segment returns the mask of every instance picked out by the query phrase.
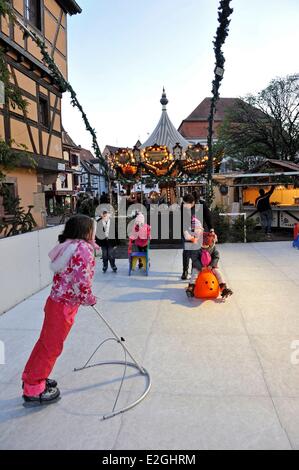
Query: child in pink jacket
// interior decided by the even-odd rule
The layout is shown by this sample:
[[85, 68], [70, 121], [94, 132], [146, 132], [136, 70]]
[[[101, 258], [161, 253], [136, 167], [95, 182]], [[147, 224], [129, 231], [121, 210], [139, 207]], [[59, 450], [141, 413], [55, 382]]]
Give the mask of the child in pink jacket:
[[[145, 219], [143, 213], [138, 213], [135, 219], [134, 224], [129, 239], [129, 252], [133, 251], [132, 250], [132, 245], [134, 244], [136, 251], [141, 252], [146, 252], [150, 238], [151, 234], [151, 226], [145, 223]], [[139, 258], [139, 270], [143, 267], [141, 260]]]
[[56, 381], [48, 378], [56, 362], [63, 349], [63, 344], [69, 333], [80, 305], [90, 306], [96, 304], [96, 299], [92, 292], [91, 286], [95, 267], [95, 258], [94, 254], [97, 247], [94, 242], [95, 234], [95, 222], [86, 215], [78, 215], [67, 220], [63, 234], [59, 236], [59, 244], [49, 253], [51, 268], [54, 272], [52, 289], [44, 307], [45, 317], [41, 333], [22, 374], [23, 386], [23, 397], [25, 406], [49, 404], [56, 402], [61, 396]]

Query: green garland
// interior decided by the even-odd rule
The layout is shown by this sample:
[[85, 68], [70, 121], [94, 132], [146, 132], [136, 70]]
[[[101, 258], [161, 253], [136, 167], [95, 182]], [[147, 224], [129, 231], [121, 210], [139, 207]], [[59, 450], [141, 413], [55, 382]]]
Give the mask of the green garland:
[[[172, 182], [197, 181], [201, 180], [205, 178], [206, 170], [206, 164], [204, 170], [194, 175], [185, 173], [184, 167], [181, 161], [177, 160], [172, 167], [168, 169], [166, 173], [162, 176], [156, 175], [154, 170], [151, 169], [146, 163], [142, 162], [137, 165], [136, 164], [137, 172], [134, 177], [128, 178], [125, 177], [120, 167], [116, 167], [117, 177], [118, 181], [127, 181], [127, 184], [135, 184], [140, 181], [140, 169], [144, 170], [146, 174], [149, 174], [149, 178], [155, 183]], [[176, 176], [172, 176], [172, 172], [177, 170], [180, 173], [184, 173], [184, 175]]]
[[13, 109], [18, 108], [23, 111], [26, 112], [27, 107], [28, 103], [25, 99], [24, 100], [20, 91], [14, 84], [9, 81], [10, 75], [2, 48], [0, 48], [0, 79], [4, 84], [5, 91], [5, 95], [9, 103]]
[[47, 51], [47, 47], [44, 41], [41, 40], [34, 32], [30, 31], [31, 34], [39, 48], [43, 57], [44, 61], [48, 67], [50, 71], [52, 77], [55, 83], [63, 93], [67, 91], [71, 94], [71, 102], [72, 106], [77, 108], [80, 112], [85, 125], [87, 131], [91, 134], [92, 138], [92, 147], [108, 180], [110, 176], [108, 164], [102, 155], [99, 145], [97, 141], [96, 133], [95, 129], [91, 126], [86, 114], [83, 109], [83, 108], [78, 99], [76, 93], [68, 81], [65, 79], [53, 60], [50, 56]]
[[7, 0], [0, 0], [0, 16], [4, 17], [7, 16], [8, 16], [9, 20], [15, 21], [15, 16], [13, 12], [12, 8], [10, 4]]
[[[142, 182], [143, 186], [152, 184], [150, 185], [154, 186], [155, 184], [166, 183], [174, 183], [172, 182], [181, 183], [189, 183], [193, 182], [198, 183], [202, 182], [203, 179], [207, 179], [205, 175], [196, 175], [192, 176], [190, 175], [186, 176], [176, 177], [176, 178], [169, 176], [164, 176], [160, 177], [150, 176], [145, 178]], [[121, 176], [116, 180], [123, 185], [134, 185], [140, 182], [135, 179], [122, 177]]]
[[[10, 75], [5, 58], [5, 55], [2, 48], [0, 48], [0, 80], [4, 83], [5, 91], [5, 95], [9, 103], [14, 110], [17, 106], [21, 110], [25, 112], [29, 103], [23, 98], [21, 93], [19, 89], [15, 85], [10, 82]], [[0, 17], [5, 19], [6, 15], [10, 21], [15, 22], [16, 18], [14, 14], [10, 4], [5, 0], [0, 0]]]
[[[52, 79], [62, 92], [68, 91], [71, 96], [71, 102], [72, 106], [77, 108], [80, 112], [87, 131], [92, 135], [92, 147], [99, 162], [104, 171], [106, 178], [110, 181], [110, 170], [107, 162], [102, 156], [99, 145], [97, 141], [96, 132], [92, 127], [83, 108], [78, 99], [76, 93], [68, 81], [64, 77], [55, 63], [48, 53], [46, 44], [32, 31], [28, 32], [28, 30], [18, 23], [24, 32], [24, 36], [30, 36], [35, 42], [40, 49], [44, 61], [49, 69]], [[219, 97], [218, 92], [220, 82], [222, 78], [216, 75], [216, 67], [223, 67], [224, 59], [221, 49], [221, 46], [224, 42], [227, 33], [229, 22], [228, 17], [233, 11], [229, 6], [230, 0], [221, 0], [219, 10], [220, 10], [219, 17], [220, 26], [217, 31], [217, 35], [214, 42], [216, 58], [215, 79], [213, 83], [213, 95], [211, 107], [212, 112], [209, 121], [212, 126], [216, 100]], [[176, 181], [181, 183], [202, 180], [203, 174], [178, 177], [174, 178], [169, 175], [173, 172], [174, 167], [168, 170], [167, 174], [160, 177], [156, 176], [152, 170], [143, 163], [142, 165], [145, 169], [157, 183], [170, 182]], [[15, 16], [11, 7], [6, 0], [0, 0], [0, 13], [8, 14], [11, 19], [15, 21]], [[135, 184], [137, 180], [130, 178], [123, 178], [120, 176], [119, 181], [128, 184]], [[176, 162], [176, 166], [178, 165], [180, 170], [182, 170], [180, 162]], [[213, 166], [213, 160], [211, 159], [211, 163]]]
[[207, 138], [209, 156], [208, 165], [208, 180], [212, 182], [213, 158], [212, 138], [213, 136], [213, 123], [216, 110], [216, 104], [219, 98], [219, 89], [223, 78], [225, 58], [221, 49], [229, 32], [229, 26], [230, 22], [229, 17], [232, 14], [233, 10], [230, 6], [231, 0], [221, 0], [218, 10], [218, 19], [219, 25], [213, 42], [216, 62], [215, 61], [214, 78], [212, 85], [212, 95], [210, 108], [210, 112], [208, 120], [209, 125], [208, 128], [208, 140]]
[[[29, 164], [33, 167], [34, 163], [26, 151], [27, 150], [26, 146], [19, 144], [15, 143], [15, 141], [6, 142], [0, 138], [0, 165], [6, 170], [10, 170], [14, 169], [17, 165], [21, 157], [26, 158]], [[6, 175], [0, 169], [0, 193], [1, 191], [1, 183], [5, 179]], [[19, 148], [21, 150], [14, 149], [10, 147], [14, 142]]]
[[[26, 113], [28, 102], [23, 98], [19, 89], [11, 83], [9, 70], [5, 59], [5, 55], [2, 48], [0, 48], [0, 80], [4, 83], [5, 95], [8, 103], [15, 109], [16, 107]], [[11, 148], [12, 143], [16, 143], [14, 141], [6, 142], [0, 138], [0, 164], [5, 170], [14, 169], [21, 157], [28, 157], [26, 146], [19, 144], [20, 151]], [[15, 21], [15, 17], [10, 6], [6, 0], [0, 0], [0, 17], [4, 19], [7, 15], [10, 21]], [[0, 169], [0, 184], [5, 179], [6, 175]], [[0, 193], [2, 194], [3, 190], [3, 186], [0, 186]]]
[[[8, 15], [10, 20], [16, 22], [23, 31], [24, 37], [29, 36], [31, 37], [40, 49], [44, 62], [48, 67], [54, 83], [58, 86], [61, 92], [65, 92], [68, 91], [71, 95], [71, 103], [73, 107], [77, 107], [81, 114], [87, 131], [92, 135], [92, 147], [108, 180], [110, 179], [108, 164], [102, 155], [97, 140], [95, 128], [92, 128], [85, 112], [77, 97], [77, 95], [69, 82], [65, 79], [53, 60], [48, 53], [46, 44], [38, 37], [34, 31], [30, 30], [30, 32], [19, 22], [13, 11], [12, 7], [7, 0], [0, 0], [0, 16]], [[1, 60], [0, 62], [0, 68], [1, 66]]]

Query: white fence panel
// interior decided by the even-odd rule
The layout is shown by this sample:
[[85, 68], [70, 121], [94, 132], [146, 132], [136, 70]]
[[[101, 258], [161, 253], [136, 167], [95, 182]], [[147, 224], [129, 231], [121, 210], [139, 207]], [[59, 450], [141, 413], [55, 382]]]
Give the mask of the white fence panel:
[[39, 254], [40, 272], [40, 276], [41, 288], [45, 287], [52, 281], [53, 273], [49, 268], [49, 262], [50, 260], [48, 256], [49, 251], [54, 247], [58, 240], [58, 236], [63, 230], [63, 225], [58, 227], [54, 227], [39, 231]]
[[11, 237], [0, 239], [0, 314], [8, 310], [25, 299], [47, 286], [51, 281], [52, 275], [49, 266], [48, 252], [56, 244], [59, 233], [61, 233], [63, 226], [58, 226]]

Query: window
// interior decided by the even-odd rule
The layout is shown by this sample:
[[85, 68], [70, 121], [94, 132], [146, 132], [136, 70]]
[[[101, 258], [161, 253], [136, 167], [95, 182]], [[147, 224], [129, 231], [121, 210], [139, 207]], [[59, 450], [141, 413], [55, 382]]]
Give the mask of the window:
[[61, 186], [63, 189], [67, 189], [68, 187], [68, 175], [66, 174], [62, 175], [65, 177], [63, 178], [61, 178], [61, 184], [62, 182]]
[[5, 213], [10, 215], [15, 213], [16, 207], [18, 200], [16, 188], [16, 184], [14, 183], [3, 183], [2, 186], [0, 194], [3, 198], [3, 204]]
[[80, 185], [79, 175], [73, 175], [73, 186], [76, 187]]
[[39, 121], [43, 126], [48, 127], [49, 127], [49, 104], [48, 99], [40, 96], [39, 99]]
[[34, 26], [41, 31], [42, 27], [41, 14], [41, 0], [25, 0], [26, 8], [26, 19]]
[[79, 162], [78, 161], [78, 156], [74, 154], [71, 154], [71, 165], [74, 166], [78, 166]]

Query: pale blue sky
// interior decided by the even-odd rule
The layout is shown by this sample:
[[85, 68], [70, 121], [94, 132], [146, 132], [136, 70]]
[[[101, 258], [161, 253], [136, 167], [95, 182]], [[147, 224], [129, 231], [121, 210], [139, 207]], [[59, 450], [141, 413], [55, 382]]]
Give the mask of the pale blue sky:
[[[119, 146], [133, 146], [139, 137], [143, 143], [156, 125], [161, 113], [160, 96], [164, 85], [169, 99], [168, 112], [176, 128], [210, 92], [214, 66], [213, 37], [216, 33], [218, 0], [77, 0], [83, 10], [82, 14], [68, 18], [69, 79], [89, 117], [91, 124], [96, 129], [101, 149], [107, 144]], [[231, 19], [230, 32], [223, 49], [226, 58], [225, 73], [220, 92], [222, 97], [244, 96], [248, 93], [253, 93], [265, 87], [272, 78], [299, 72], [299, 0], [234, 0], [230, 3], [234, 9]], [[65, 95], [63, 109], [64, 125], [77, 144], [90, 148], [90, 138], [81, 122], [80, 117], [68, 103], [68, 95]]]

